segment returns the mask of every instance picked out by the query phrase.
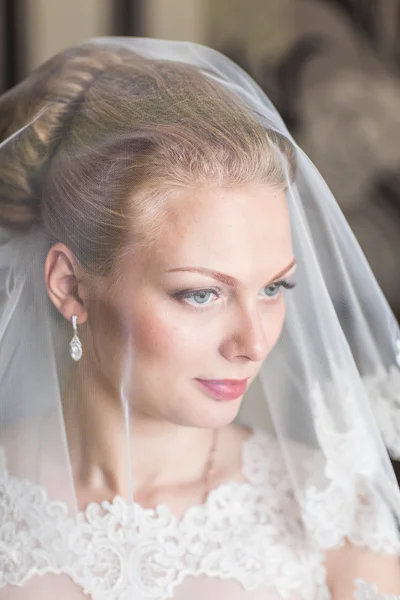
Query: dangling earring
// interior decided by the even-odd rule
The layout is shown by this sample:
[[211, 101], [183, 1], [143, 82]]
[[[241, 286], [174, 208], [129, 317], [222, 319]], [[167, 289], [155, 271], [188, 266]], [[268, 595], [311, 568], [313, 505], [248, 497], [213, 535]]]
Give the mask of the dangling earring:
[[74, 331], [74, 335], [71, 341], [69, 346], [70, 350], [70, 355], [74, 361], [79, 361], [82, 356], [82, 345], [80, 340], [78, 336], [77, 323], [77, 316], [73, 315], [72, 319], [72, 323]]

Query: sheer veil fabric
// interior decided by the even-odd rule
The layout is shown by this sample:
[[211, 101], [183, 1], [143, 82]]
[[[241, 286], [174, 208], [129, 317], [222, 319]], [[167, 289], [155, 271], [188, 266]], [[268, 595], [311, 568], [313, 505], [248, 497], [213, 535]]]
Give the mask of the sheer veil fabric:
[[[212, 49], [189, 43], [129, 38], [99, 38], [58, 54], [0, 100], [0, 600], [60, 598], [191, 600], [315, 600], [400, 598], [400, 496], [388, 454], [400, 457], [400, 342], [398, 326], [342, 213], [320, 174], [290, 135], [274, 106], [251, 78], [227, 58]], [[83, 355], [77, 362], [70, 355], [74, 313]], [[238, 398], [232, 398], [240, 386], [213, 381], [248, 378], [252, 386]], [[181, 273], [187, 265], [209, 271], [205, 274]], [[215, 453], [209, 450], [213, 431], [218, 431]], [[216, 287], [215, 272], [226, 274]]]

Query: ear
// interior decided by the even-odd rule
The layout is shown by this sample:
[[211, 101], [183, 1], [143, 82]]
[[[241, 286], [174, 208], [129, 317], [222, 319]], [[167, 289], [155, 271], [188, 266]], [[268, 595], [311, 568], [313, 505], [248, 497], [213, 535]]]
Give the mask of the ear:
[[82, 269], [71, 250], [62, 243], [57, 243], [50, 249], [45, 262], [45, 282], [48, 294], [51, 300], [57, 309], [68, 321], [72, 321], [72, 316], [77, 315], [79, 325], [86, 321], [88, 316], [87, 305], [87, 298], [88, 294], [86, 285], [81, 281]]

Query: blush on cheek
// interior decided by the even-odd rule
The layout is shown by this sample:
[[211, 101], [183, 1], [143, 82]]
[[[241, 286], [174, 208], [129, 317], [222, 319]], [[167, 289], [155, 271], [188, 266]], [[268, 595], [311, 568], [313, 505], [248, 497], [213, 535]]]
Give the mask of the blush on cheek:
[[150, 304], [133, 316], [131, 328], [136, 355], [139, 355], [143, 358], [154, 359], [162, 359], [167, 362], [173, 358], [183, 360], [193, 351], [193, 341], [196, 337], [196, 333], [188, 326], [187, 321], [183, 326], [181, 315], [175, 315], [173, 311], [163, 309], [163, 306]]
[[136, 323], [133, 323], [133, 343], [136, 349], [137, 353], [143, 356], [165, 356], [170, 352], [174, 343], [173, 329], [166, 321], [163, 317], [158, 314], [156, 310], [150, 310], [141, 314]]

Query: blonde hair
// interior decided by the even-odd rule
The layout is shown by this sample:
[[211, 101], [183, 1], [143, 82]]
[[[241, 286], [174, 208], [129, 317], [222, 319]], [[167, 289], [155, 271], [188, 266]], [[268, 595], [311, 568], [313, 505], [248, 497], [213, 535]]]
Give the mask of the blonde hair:
[[0, 225], [16, 229], [26, 229], [35, 223], [41, 223], [51, 240], [64, 242], [91, 274], [108, 275], [133, 231], [138, 241], [156, 227], [165, 193], [177, 187], [202, 186], [234, 186], [260, 182], [283, 187], [295, 169], [294, 148], [286, 138], [265, 128], [240, 98], [196, 68], [182, 63], [148, 59], [121, 47], [93, 44], [89, 43], [60, 53], [40, 67], [23, 82], [0, 99], [0, 140], [4, 140], [31, 121], [31, 125], [0, 149]]

